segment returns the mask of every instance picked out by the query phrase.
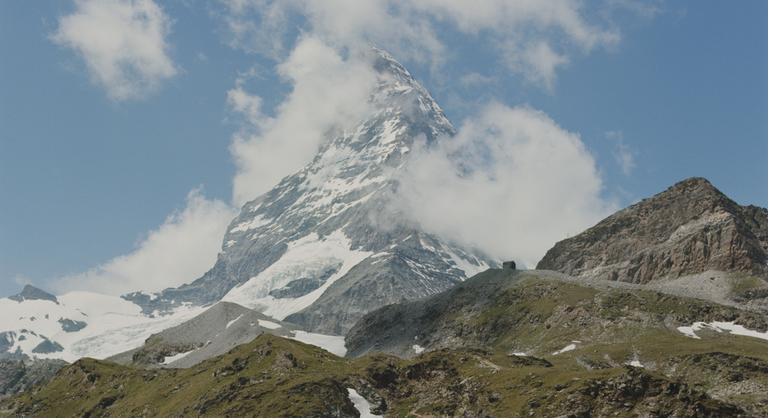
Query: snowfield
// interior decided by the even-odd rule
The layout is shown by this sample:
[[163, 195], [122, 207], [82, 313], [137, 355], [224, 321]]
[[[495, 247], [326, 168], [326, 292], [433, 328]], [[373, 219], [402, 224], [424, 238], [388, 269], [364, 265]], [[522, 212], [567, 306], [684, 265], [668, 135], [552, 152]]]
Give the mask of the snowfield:
[[360, 413], [360, 418], [378, 418], [383, 416], [370, 413], [371, 407], [369, 402], [356, 391], [354, 389], [348, 388], [348, 395], [350, 399], [354, 405], [356, 410]]
[[718, 332], [728, 332], [734, 335], [748, 336], [768, 341], [768, 332], [762, 332], [748, 329], [733, 322], [724, 322], [714, 321], [710, 323], [700, 322], [696, 322], [690, 326], [682, 326], [677, 328], [678, 331], [691, 338], [700, 339], [696, 332], [706, 329], [712, 330]]
[[293, 336], [287, 337], [295, 340], [322, 348], [340, 357], [345, 356], [347, 350], [346, 349], [343, 336], [336, 336], [313, 333], [298, 330], [293, 332]]
[[[233, 302], [261, 312], [276, 319], [281, 320], [293, 313], [300, 311], [315, 302], [330, 285], [343, 276], [354, 266], [372, 254], [372, 252], [352, 250], [347, 236], [341, 231], [337, 231], [321, 239], [316, 233], [312, 233], [289, 244], [287, 250], [279, 260], [245, 283], [233, 289], [225, 295], [222, 301]], [[295, 298], [275, 298], [269, 295], [269, 291], [284, 287], [293, 280], [303, 277], [315, 277], [320, 272], [341, 265], [342, 266], [317, 289], [305, 295]]]
[[[46, 300], [26, 300], [19, 302], [6, 298], [0, 299], [0, 333], [5, 333], [6, 339], [10, 343], [7, 351], [14, 352], [19, 351], [35, 358], [56, 358], [71, 362], [83, 357], [102, 359], [139, 346], [152, 334], [185, 321], [202, 312], [205, 308], [181, 307], [170, 315], [153, 318], [142, 314], [140, 307], [119, 297], [79, 291], [65, 294], [57, 297], [59, 303]], [[46, 353], [34, 353], [33, 349], [46, 340], [59, 346], [62, 350]], [[60, 320], [76, 321], [85, 324], [82, 328], [72, 332], [66, 332]]]

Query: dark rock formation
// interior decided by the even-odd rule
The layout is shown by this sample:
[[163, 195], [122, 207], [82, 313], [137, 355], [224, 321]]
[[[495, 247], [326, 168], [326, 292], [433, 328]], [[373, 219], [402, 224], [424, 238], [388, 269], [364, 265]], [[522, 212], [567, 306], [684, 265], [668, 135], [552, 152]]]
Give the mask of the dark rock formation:
[[46, 339], [41, 342], [34, 348], [32, 350], [33, 353], [42, 354], [48, 354], [63, 351], [63, 347], [57, 342]]
[[63, 331], [68, 332], [76, 332], [86, 327], [88, 323], [81, 321], [72, 320], [70, 319], [60, 318], [58, 321], [61, 325]]
[[8, 298], [15, 301], [20, 302], [27, 300], [46, 300], [54, 302], [58, 304], [57, 298], [53, 295], [31, 285], [25, 285], [21, 292], [15, 295], [9, 296]]
[[53, 377], [58, 370], [67, 365], [63, 360], [33, 359], [24, 356], [21, 358], [0, 360], [0, 398], [25, 391], [33, 386], [46, 383]]

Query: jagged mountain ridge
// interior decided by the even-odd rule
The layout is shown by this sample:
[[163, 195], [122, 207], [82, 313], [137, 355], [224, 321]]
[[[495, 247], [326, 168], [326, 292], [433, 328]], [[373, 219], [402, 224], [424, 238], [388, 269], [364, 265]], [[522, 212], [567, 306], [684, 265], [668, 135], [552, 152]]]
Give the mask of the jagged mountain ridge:
[[416, 82], [407, 70], [386, 53], [375, 50], [374, 67], [379, 74], [378, 84], [369, 98], [374, 112], [354, 129], [337, 135], [324, 143], [314, 160], [298, 172], [285, 178], [269, 192], [243, 206], [240, 214], [230, 225], [223, 241], [222, 250], [214, 267], [194, 282], [153, 295], [134, 293], [124, 297], [142, 306], [145, 312], [162, 312], [184, 303], [207, 305], [223, 299], [262, 311], [278, 319], [286, 319], [315, 332], [343, 334], [366, 312], [386, 304], [423, 297], [440, 292], [495, 263], [482, 254], [448, 243], [405, 222], [392, 210], [391, 199], [398, 184], [397, 173], [407, 163], [410, 150], [418, 139], [431, 143], [442, 136], [454, 134], [454, 129], [427, 91]]
[[768, 210], [754, 206], [740, 206], [702, 178], [690, 178], [676, 184], [664, 191], [618, 212], [578, 235], [559, 242], [549, 250], [538, 264], [537, 269], [555, 270], [572, 276], [641, 283], [699, 273], [709, 270], [746, 273], [768, 280]]

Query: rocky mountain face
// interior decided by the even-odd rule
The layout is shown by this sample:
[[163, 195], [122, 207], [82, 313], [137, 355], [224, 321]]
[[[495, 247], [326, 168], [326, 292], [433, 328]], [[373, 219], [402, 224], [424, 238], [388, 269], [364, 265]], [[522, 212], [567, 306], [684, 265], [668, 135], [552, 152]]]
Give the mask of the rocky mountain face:
[[62, 368], [68, 364], [62, 360], [48, 359], [32, 359], [25, 355], [19, 355], [17, 356], [7, 356], [0, 358], [0, 399], [26, 391], [38, 385], [45, 384]]
[[768, 209], [738, 205], [703, 178], [691, 178], [676, 184], [665, 191], [618, 212], [577, 236], [558, 242], [537, 265], [537, 269], [555, 270], [572, 276], [638, 283], [646, 283], [714, 270], [740, 273], [768, 280]]
[[417, 141], [433, 142], [443, 135], [453, 135], [454, 129], [427, 91], [414, 80], [405, 68], [384, 52], [376, 51], [374, 59], [379, 80], [370, 96], [371, 114], [352, 129], [330, 135], [312, 162], [298, 172], [285, 178], [270, 191], [245, 205], [226, 233], [218, 260], [212, 269], [194, 282], [153, 295], [135, 293], [123, 296], [142, 306], [145, 312], [162, 312], [183, 304], [206, 305], [221, 300], [235, 302], [281, 320], [291, 321], [311, 331], [342, 335], [366, 312], [386, 304], [428, 296], [445, 290], [495, 263], [482, 255], [444, 241], [405, 222], [392, 209], [391, 198], [398, 185], [397, 173], [407, 164], [409, 153]]
[[31, 285], [25, 285], [20, 293], [8, 297], [8, 299], [18, 302], [21, 302], [25, 300], [46, 300], [51, 301], [58, 304], [57, 298], [53, 295]]

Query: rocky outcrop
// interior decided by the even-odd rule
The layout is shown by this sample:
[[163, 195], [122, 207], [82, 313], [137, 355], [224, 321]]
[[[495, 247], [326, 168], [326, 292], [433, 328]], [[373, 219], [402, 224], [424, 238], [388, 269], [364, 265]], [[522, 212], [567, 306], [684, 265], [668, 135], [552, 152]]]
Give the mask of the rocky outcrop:
[[31, 285], [25, 285], [20, 293], [10, 296], [7, 298], [19, 302], [26, 300], [46, 300], [54, 302], [58, 304], [57, 298], [53, 295]]
[[527, 416], [563, 416], [580, 418], [609, 416], [670, 417], [743, 417], [750, 416], [741, 408], [732, 404], [713, 399], [704, 393], [684, 383], [672, 381], [647, 372], [640, 368], [627, 367], [625, 372], [615, 377], [591, 379], [585, 382], [573, 385], [566, 385], [560, 390], [547, 392], [539, 399], [529, 402], [526, 408]]
[[220, 302], [194, 318], [174, 327], [169, 328], [147, 338], [142, 346], [113, 356], [108, 360], [121, 364], [138, 366], [144, 368], [168, 367], [175, 368], [187, 368], [213, 357], [223, 354], [237, 346], [251, 341], [263, 333], [286, 336], [290, 335], [291, 328], [248, 308], [230, 302]]
[[537, 269], [555, 270], [569, 275], [593, 279], [601, 279], [639, 283], [644, 283], [714, 270], [745, 273], [768, 279], [768, 210], [753, 206], [742, 206], [729, 199], [704, 178], [691, 178], [676, 184], [665, 191], [618, 212], [577, 236], [558, 242], [537, 265]]
[[0, 359], [0, 398], [23, 392], [35, 386], [47, 383], [55, 374], [58, 370], [67, 365], [67, 363], [61, 360], [37, 359], [32, 359], [26, 356], [21, 355], [17, 358], [8, 358]]

